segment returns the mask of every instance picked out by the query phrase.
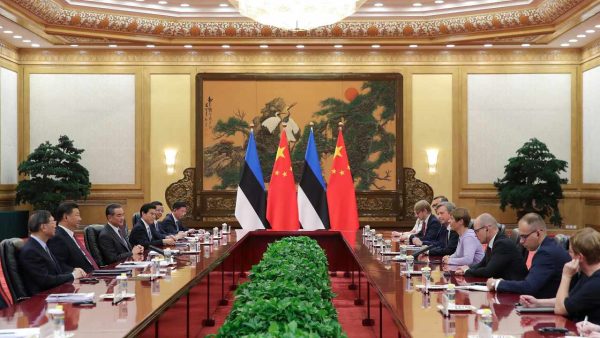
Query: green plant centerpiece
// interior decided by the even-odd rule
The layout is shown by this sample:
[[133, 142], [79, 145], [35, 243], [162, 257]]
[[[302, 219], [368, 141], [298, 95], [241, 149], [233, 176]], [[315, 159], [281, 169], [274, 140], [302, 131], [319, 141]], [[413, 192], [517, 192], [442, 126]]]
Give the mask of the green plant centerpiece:
[[561, 178], [559, 174], [566, 171], [568, 165], [566, 161], [557, 159], [543, 142], [533, 138], [524, 144], [517, 152], [517, 156], [509, 159], [505, 169], [505, 176], [494, 183], [500, 199], [500, 208], [504, 211], [507, 205], [516, 210], [519, 219], [526, 214], [532, 212], [538, 213], [543, 217], [550, 217], [550, 222], [557, 226], [561, 226], [562, 218], [558, 206], [559, 200], [563, 198], [563, 194], [561, 184], [567, 183], [567, 179]]
[[58, 144], [54, 145], [47, 141], [39, 145], [18, 167], [19, 174], [27, 177], [18, 183], [16, 190], [16, 204], [29, 203], [36, 209], [43, 209], [53, 212], [60, 203], [65, 200], [75, 200], [84, 199], [89, 195], [91, 186], [88, 170], [79, 163], [83, 149], [75, 148], [72, 140], [65, 136], [60, 136]]

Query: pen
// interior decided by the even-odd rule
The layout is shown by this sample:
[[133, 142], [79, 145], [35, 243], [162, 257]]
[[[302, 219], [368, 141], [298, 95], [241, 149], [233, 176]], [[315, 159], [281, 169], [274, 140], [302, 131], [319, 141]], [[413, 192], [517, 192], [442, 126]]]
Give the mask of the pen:
[[112, 305], [116, 305], [125, 300], [125, 297], [122, 298], [116, 301], [113, 301]]
[[588, 316], [586, 315], [583, 322], [582, 326], [585, 327], [588, 323]]

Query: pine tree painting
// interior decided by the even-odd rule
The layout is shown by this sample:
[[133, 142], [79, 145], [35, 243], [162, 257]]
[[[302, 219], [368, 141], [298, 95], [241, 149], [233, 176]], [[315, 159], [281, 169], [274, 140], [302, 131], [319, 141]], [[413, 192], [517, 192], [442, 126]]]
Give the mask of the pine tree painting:
[[[393, 80], [364, 81], [360, 90], [352, 87], [345, 89], [344, 98], [325, 98], [320, 101], [320, 110], [310, 113], [318, 151], [322, 161], [333, 155], [339, 122], [344, 121], [344, 137], [347, 141], [347, 150], [357, 190], [384, 190], [382, 183], [393, 180], [392, 172], [379, 170], [381, 166], [394, 160], [396, 145], [395, 134], [387, 130], [387, 125], [394, 122], [396, 105], [396, 85]], [[247, 119], [247, 113], [238, 111], [225, 120], [218, 120], [212, 129], [212, 133], [216, 142], [204, 148], [204, 177], [219, 177], [219, 183], [211, 187], [216, 190], [235, 189], [239, 181], [239, 176], [243, 163], [250, 125], [254, 125], [257, 147], [265, 181], [269, 182], [275, 154], [279, 140], [281, 123], [285, 122], [292, 159], [293, 170], [297, 181], [300, 179], [310, 127], [309, 123], [299, 126], [295, 119], [299, 113], [295, 108], [296, 102], [286, 102], [282, 97], [275, 97], [264, 104], [259, 115]], [[237, 144], [229, 139], [233, 135], [242, 135], [243, 143]]]

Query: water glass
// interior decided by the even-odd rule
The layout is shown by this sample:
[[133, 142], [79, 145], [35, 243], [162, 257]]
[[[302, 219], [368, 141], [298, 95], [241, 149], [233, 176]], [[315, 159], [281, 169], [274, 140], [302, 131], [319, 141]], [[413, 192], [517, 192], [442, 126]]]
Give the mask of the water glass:
[[413, 272], [414, 264], [414, 257], [410, 255], [406, 257], [406, 271], [410, 273], [411, 272]]

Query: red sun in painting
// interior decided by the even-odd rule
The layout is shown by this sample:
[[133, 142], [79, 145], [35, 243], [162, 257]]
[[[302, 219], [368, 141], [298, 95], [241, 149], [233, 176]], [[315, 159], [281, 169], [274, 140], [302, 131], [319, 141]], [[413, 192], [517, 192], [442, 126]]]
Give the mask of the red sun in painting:
[[353, 87], [350, 87], [346, 89], [344, 94], [347, 101], [352, 102], [358, 95], [359, 94], [357, 89]]

